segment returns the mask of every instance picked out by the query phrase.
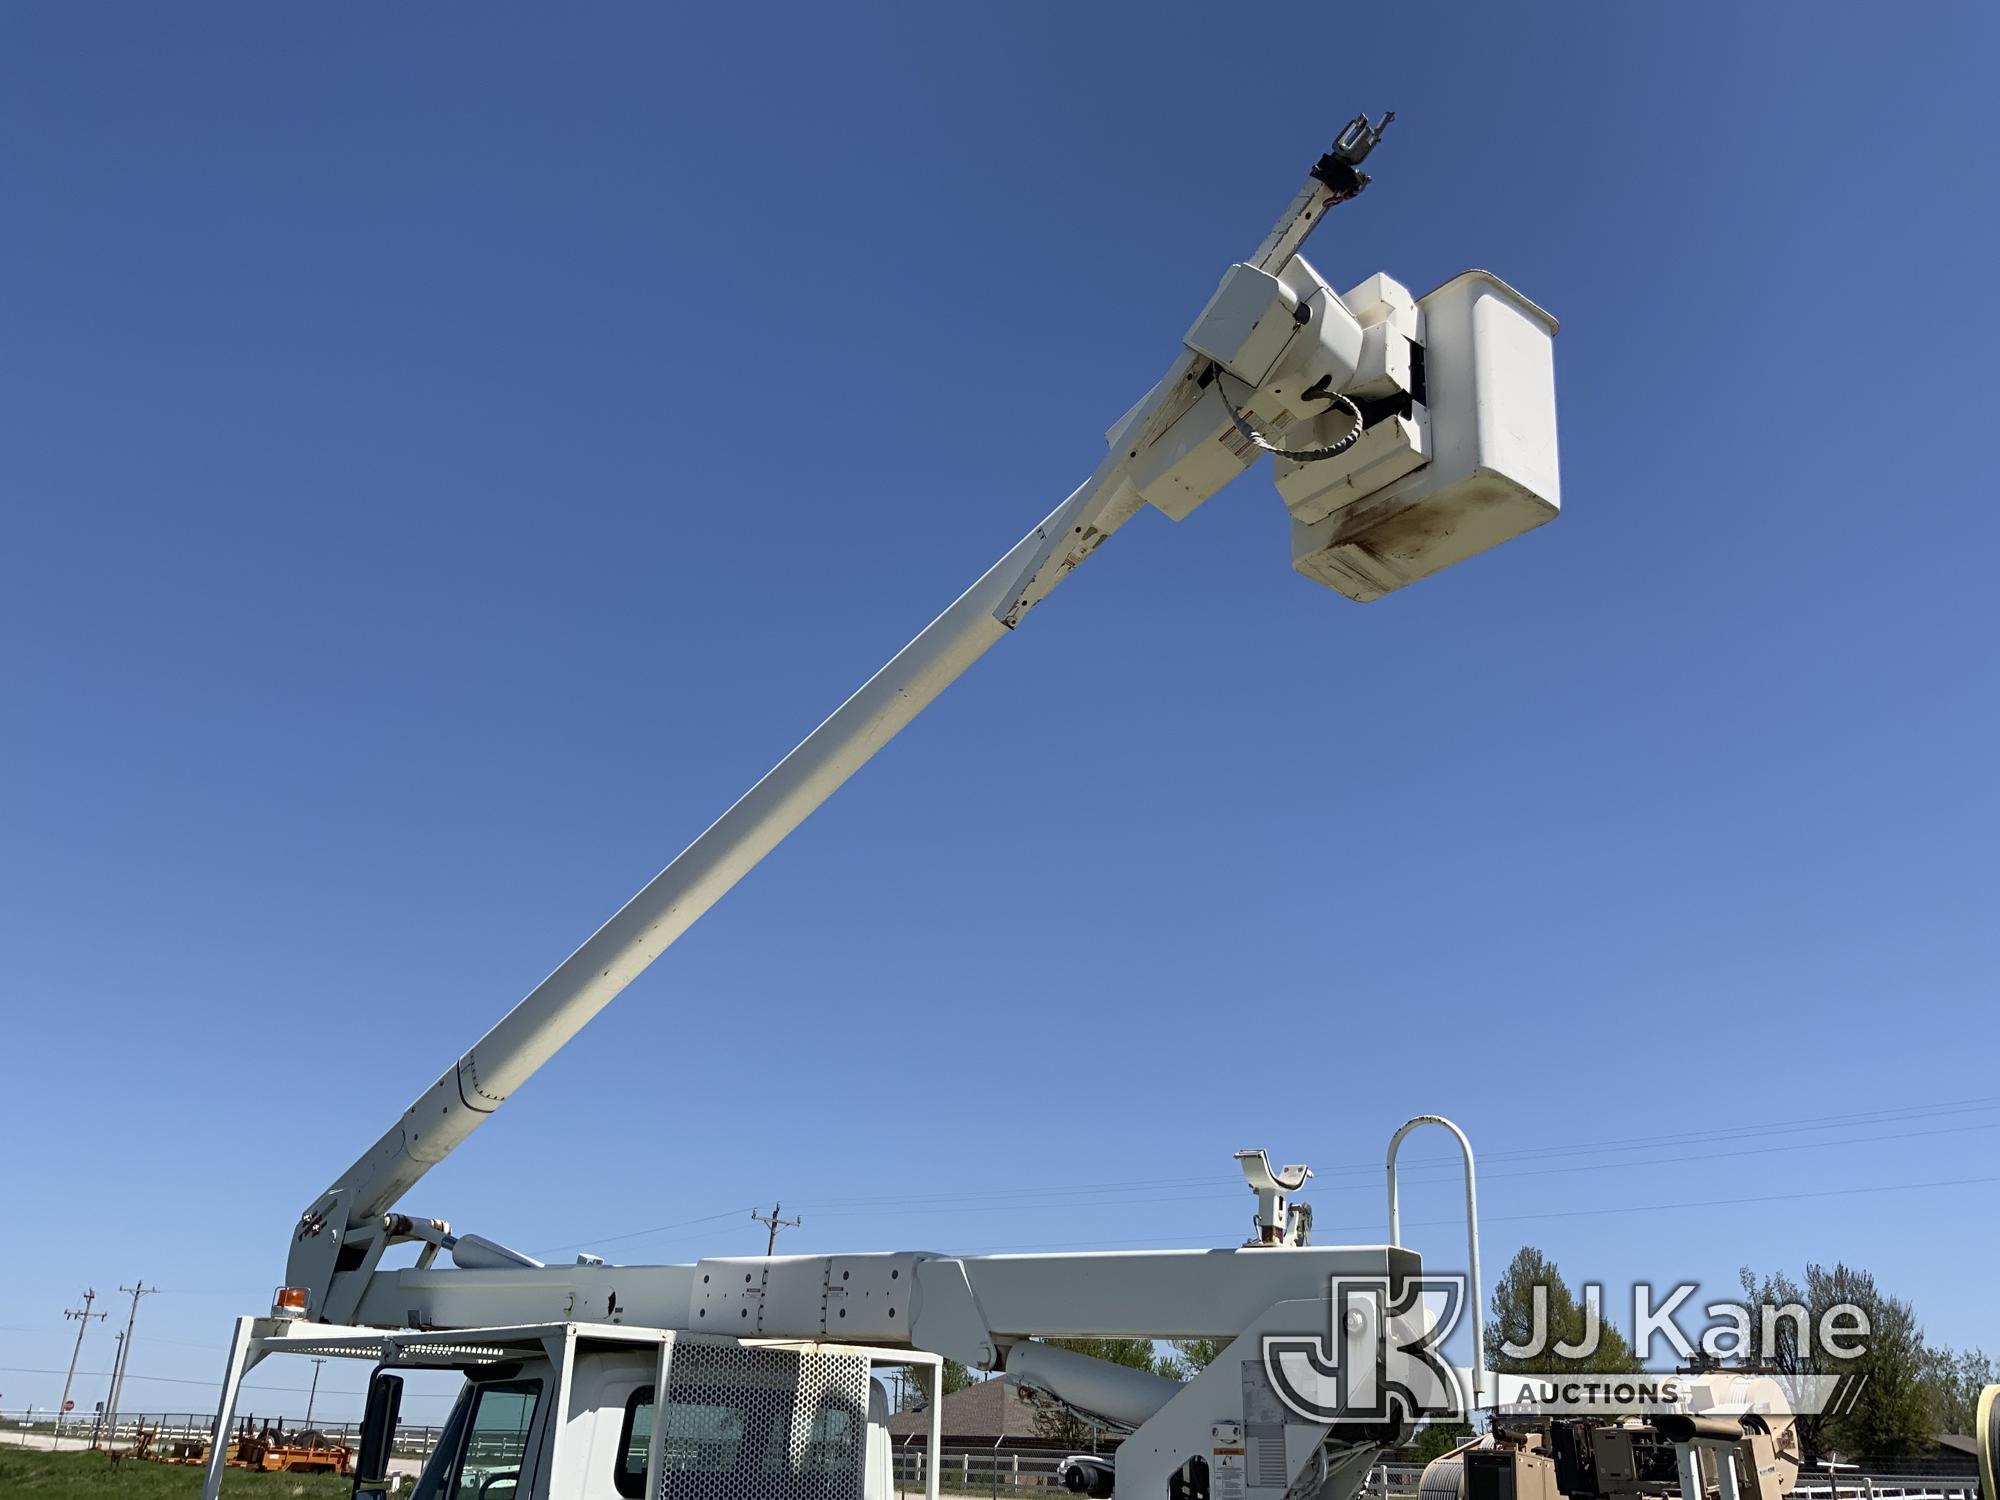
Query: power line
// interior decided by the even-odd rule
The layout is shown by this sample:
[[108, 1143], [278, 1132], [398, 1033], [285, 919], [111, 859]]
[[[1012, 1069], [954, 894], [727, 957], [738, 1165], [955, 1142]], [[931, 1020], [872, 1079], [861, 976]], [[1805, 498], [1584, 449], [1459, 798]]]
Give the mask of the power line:
[[[1083, 1198], [1114, 1207], [1215, 1200], [1216, 1193], [1146, 1195], [1150, 1188], [1224, 1188], [1240, 1181], [1234, 1174], [1204, 1174], [1104, 1182], [977, 1188], [912, 1193], [848, 1194], [804, 1201], [822, 1217], [889, 1217], [947, 1211], [1019, 1211], [1039, 1207], [1064, 1208]], [[2000, 1094], [1961, 1099], [1621, 1138], [1606, 1141], [1498, 1149], [1480, 1152], [1481, 1163], [1522, 1162], [1580, 1156], [1615, 1155], [1752, 1138], [1816, 1132], [1847, 1126], [1897, 1123], [2000, 1110]], [[1488, 1180], [1662, 1165], [1743, 1155], [1847, 1146], [2000, 1127], [2000, 1120], [1945, 1128], [1749, 1147], [1742, 1150], [1584, 1163], [1545, 1168], [1482, 1173]], [[599, 1236], [552, 1249], [545, 1255], [612, 1244], [720, 1222], [747, 1212], [736, 1208], [652, 1227]], [[1426, 1167], [1453, 1174], [1459, 1166], [1455, 1155], [1405, 1159], [1414, 1181], [1429, 1180]], [[1381, 1162], [1349, 1162], [1316, 1170], [1321, 1179], [1382, 1172]], [[1320, 1189], [1348, 1190], [1360, 1184], [1321, 1182]], [[189, 1291], [182, 1295], [234, 1295], [230, 1293]], [[770, 1221], [753, 1207], [748, 1211], [762, 1223]], [[775, 1231], [767, 1240], [767, 1249], [774, 1249]], [[1157, 1236], [1146, 1243], [1171, 1242]]]
[[[1641, 1158], [1634, 1160], [1575, 1163], [1496, 1172], [1481, 1171], [1482, 1182], [1607, 1170], [1624, 1171], [1680, 1163], [1825, 1149], [2000, 1129], [2000, 1119], [1915, 1131], [1889, 1132], [1822, 1141], [1798, 1141], [1721, 1151]], [[915, 1203], [900, 1212], [886, 1207], [822, 1210], [822, 1217], [909, 1216], [939, 1212], [1017, 1212], [1025, 1208], [1073, 1206], [1066, 1201], [1038, 1202], [1015, 1199], [1003, 1202], [976, 1202], [928, 1207]], [[1216, 1200], [1217, 1193], [1134, 1197], [1100, 1196], [1099, 1201], [1115, 1207]], [[1334, 1192], [1348, 1192], [1377, 1187], [1374, 1183], [1333, 1184]], [[1215, 1178], [1218, 1183], [1240, 1182], [1240, 1178]], [[1310, 1186], [1294, 1196], [1305, 1196], [1315, 1190]], [[1451, 1163], [1455, 1174], [1460, 1165], [1454, 1157]], [[1371, 1170], [1379, 1175], [1383, 1168], [1378, 1164]]]
[[541, 1253], [546, 1255], [578, 1250], [589, 1250], [599, 1245], [648, 1236], [673, 1230], [737, 1217], [747, 1210], [754, 1213], [756, 1206], [750, 1205], [662, 1226], [597, 1237], [550, 1249]]
[[[1521, 1222], [1575, 1217], [1628, 1215], [1715, 1206], [1731, 1206], [1880, 1193], [1925, 1190], [2000, 1183], [2000, 1176], [1984, 1176], [1917, 1183], [1896, 1183], [1783, 1193], [1764, 1193], [1743, 1197], [1665, 1202], [1600, 1208], [1544, 1211], [1505, 1215], [1480, 1214], [1481, 1223]], [[1191, 1236], [1181, 1235], [1051, 1242], [1031, 1242], [961, 1248], [957, 1253], [964, 1254], [1185, 1243]], [[1378, 1223], [1326, 1226], [1328, 1233], [1368, 1233], [1383, 1227]], [[1464, 1222], [1460, 1218], [1405, 1222], [1405, 1227], [1458, 1227]]]
[[[1634, 1160], [1595, 1162], [1497, 1172], [1480, 1171], [1480, 1182], [1608, 1170], [1629, 1171], [1671, 1164], [1834, 1148], [1988, 1130], [2000, 1129], [2000, 1120], [1926, 1130], [1854, 1136], [1834, 1140], [1794, 1142], [1768, 1146], [1746, 1147], [1725, 1151], [1642, 1158]], [[1372, 1184], [1336, 1184], [1334, 1191], [1351, 1192], [1376, 1187]], [[1455, 1162], [1449, 1179], [1455, 1182], [1463, 1164]], [[1310, 1186], [1294, 1196], [1303, 1196], [1312, 1191]], [[1423, 1178], [1424, 1182], [1444, 1180], [1437, 1178]]]
[[1241, 1181], [1240, 1174], [1208, 1174], [1151, 1179], [1125, 1179], [1109, 1182], [1010, 1187], [991, 1187], [915, 1193], [845, 1195], [806, 1201], [803, 1206], [819, 1209], [835, 1206], [878, 1206], [901, 1203], [964, 1200], [982, 1200], [997, 1197], [1027, 1195], [1094, 1195], [1116, 1190], [1190, 1186]]
[[[1627, 1152], [1837, 1128], [1844, 1125], [1884, 1124], [2000, 1109], [2000, 1094], [1961, 1100], [1805, 1117], [1581, 1143], [1479, 1151], [1479, 1160], [1486, 1163]], [[1049, 1199], [1076, 1196], [1098, 1196], [1152, 1188], [1234, 1184], [1240, 1180], [1235, 1174], [1207, 1174], [1199, 1176], [1005, 1188], [978, 1188], [898, 1194], [843, 1195], [808, 1200], [802, 1205], [823, 1213], [887, 1208], [892, 1205], [944, 1204], [1026, 1198]], [[1378, 1159], [1315, 1168], [1317, 1177], [1382, 1173], [1383, 1163]], [[1455, 1155], [1404, 1158], [1408, 1168], [1438, 1167], [1456, 1173], [1460, 1159]]]
[[[1932, 1189], [2000, 1183], [2000, 1174], [1917, 1183], [1897, 1183], [1779, 1193], [1762, 1193], [1746, 1196], [1624, 1206], [1542, 1211], [1507, 1215], [1481, 1215], [1482, 1224], [1584, 1217], [1612, 1216], [1715, 1206], [1729, 1206]], [[1455, 1218], [1418, 1222], [1410, 1227], [1447, 1227], [1463, 1222]], [[1377, 1227], [1373, 1224], [1338, 1226], [1336, 1232], [1357, 1234]]]
[[1823, 1149], [1890, 1141], [1897, 1141], [1996, 1129], [2000, 1129], [2000, 1120], [1965, 1125], [1941, 1127], [1926, 1130], [1851, 1137], [1838, 1140], [1811, 1142], [1794, 1142], [1770, 1146], [1740, 1148], [1735, 1150], [1643, 1159], [1637, 1161], [1576, 1164], [1488, 1174], [1492, 1180], [1599, 1170], [1623, 1170], [1679, 1163], [1772, 1154], [1789, 1151]]
[[[1505, 1161], [1643, 1150], [1658, 1147], [1699, 1144], [1729, 1139], [1809, 1132], [1848, 1125], [1881, 1124], [2000, 1109], [2000, 1096], [1987, 1096], [1968, 1100], [1784, 1120], [1650, 1136], [1620, 1138], [1613, 1141], [1479, 1152], [1481, 1161]], [[1453, 1154], [1410, 1159], [1411, 1166], [1437, 1166], [1456, 1171], [1460, 1160]], [[1355, 1163], [1322, 1170], [1320, 1176], [1358, 1172], [1381, 1172], [1381, 1162]]]

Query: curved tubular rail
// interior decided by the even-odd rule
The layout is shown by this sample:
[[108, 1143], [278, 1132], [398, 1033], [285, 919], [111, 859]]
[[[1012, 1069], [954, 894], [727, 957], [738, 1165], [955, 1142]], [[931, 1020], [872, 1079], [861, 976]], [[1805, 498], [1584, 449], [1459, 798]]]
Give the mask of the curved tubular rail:
[[1474, 1405], [1485, 1406], [1489, 1397], [1489, 1378], [1485, 1364], [1483, 1290], [1480, 1257], [1474, 1154], [1467, 1135], [1452, 1120], [1439, 1115], [1419, 1115], [1406, 1122], [1394, 1134], [1387, 1150], [1386, 1167], [1390, 1245], [1401, 1247], [1397, 1163], [1400, 1147], [1407, 1136], [1423, 1125], [1436, 1125], [1449, 1131], [1458, 1143], [1463, 1158], [1470, 1283], [1468, 1295], [1472, 1319], [1473, 1355], [1472, 1368]]

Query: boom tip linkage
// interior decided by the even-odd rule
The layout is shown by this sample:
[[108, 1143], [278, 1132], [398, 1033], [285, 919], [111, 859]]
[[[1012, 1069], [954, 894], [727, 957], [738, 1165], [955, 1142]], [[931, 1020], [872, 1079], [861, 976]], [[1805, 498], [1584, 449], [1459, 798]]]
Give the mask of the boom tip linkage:
[[1362, 192], [1371, 180], [1369, 175], [1358, 170], [1361, 163], [1380, 141], [1389, 124], [1395, 119], [1395, 111], [1387, 111], [1378, 122], [1371, 123], [1366, 112], [1359, 114], [1344, 128], [1329, 150], [1319, 158], [1310, 175], [1331, 189], [1337, 202], [1346, 201]]

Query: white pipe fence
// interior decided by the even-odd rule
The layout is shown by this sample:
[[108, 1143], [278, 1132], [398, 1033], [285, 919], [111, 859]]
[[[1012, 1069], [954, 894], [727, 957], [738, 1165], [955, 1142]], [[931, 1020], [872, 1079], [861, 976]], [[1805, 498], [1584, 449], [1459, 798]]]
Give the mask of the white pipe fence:
[[[94, 1413], [70, 1413], [61, 1424], [62, 1445], [130, 1448], [143, 1430], [154, 1432], [156, 1444], [172, 1441], [207, 1440], [214, 1426], [214, 1412], [200, 1413], [120, 1413], [114, 1425], [100, 1421]], [[358, 1449], [361, 1423], [316, 1420], [308, 1430], [302, 1418], [270, 1415], [272, 1427], [293, 1434], [309, 1430], [321, 1434], [325, 1442]], [[31, 1435], [54, 1437], [57, 1430], [54, 1413], [40, 1409], [33, 1412], [0, 1412], [0, 1439]], [[403, 1425], [398, 1426], [393, 1452], [398, 1457], [427, 1458], [438, 1440], [440, 1426]], [[261, 1431], [265, 1420], [261, 1414], [243, 1413], [252, 1418], [253, 1430]], [[231, 1431], [242, 1431], [241, 1417]]]

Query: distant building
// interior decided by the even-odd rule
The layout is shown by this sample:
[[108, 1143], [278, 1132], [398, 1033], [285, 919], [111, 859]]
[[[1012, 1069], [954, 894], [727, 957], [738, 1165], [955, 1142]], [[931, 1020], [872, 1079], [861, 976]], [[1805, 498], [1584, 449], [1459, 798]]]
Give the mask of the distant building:
[[[1046, 1439], [1036, 1431], [1035, 1408], [1022, 1397], [1018, 1388], [1001, 1378], [976, 1382], [943, 1398], [941, 1418], [942, 1451], [952, 1453], [988, 1451], [1041, 1454], [1072, 1451], [1066, 1446]], [[929, 1432], [928, 1410], [898, 1412], [889, 1417], [890, 1440], [898, 1446], [922, 1446]], [[1115, 1446], [1115, 1437], [1109, 1443], [1099, 1442], [1101, 1447]]]
[[1922, 1477], [1956, 1478], [1978, 1475], [1978, 1446], [1975, 1438], [1956, 1434], [1939, 1434], [1908, 1453], [1893, 1455], [1836, 1455], [1837, 1467], [1865, 1474]]
[[1943, 1474], [1978, 1474], [1979, 1445], [1975, 1437], [1953, 1434], [1938, 1434], [1929, 1451], [1922, 1456], [1933, 1466], [1925, 1471]]

